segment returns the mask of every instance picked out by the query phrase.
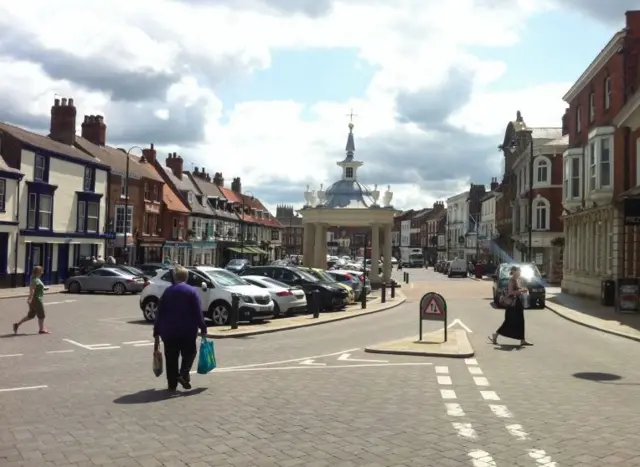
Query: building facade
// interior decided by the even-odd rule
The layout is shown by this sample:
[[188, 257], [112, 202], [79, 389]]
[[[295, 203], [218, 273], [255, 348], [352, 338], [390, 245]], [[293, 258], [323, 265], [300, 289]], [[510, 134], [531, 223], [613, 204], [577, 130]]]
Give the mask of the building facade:
[[25, 176], [16, 169], [11, 168], [5, 162], [1, 155], [0, 158], [0, 288], [12, 287], [16, 287], [19, 282], [18, 272], [19, 268], [18, 259], [17, 248], [19, 237], [19, 188], [21, 180]]
[[[303, 254], [303, 235], [304, 229], [302, 225], [302, 218], [298, 216], [294, 207], [289, 205], [279, 205], [276, 209], [276, 217], [279, 222], [283, 226], [281, 242], [282, 248], [282, 254], [287, 256]], [[333, 251], [333, 246], [329, 245], [329, 254], [337, 254], [337, 251]]]
[[33, 266], [40, 265], [44, 268], [43, 281], [48, 284], [62, 282], [68, 277], [71, 267], [79, 264], [81, 258], [104, 256], [109, 168], [106, 164], [75, 147], [76, 110], [73, 99], [55, 99], [51, 111], [50, 135], [45, 137], [8, 124], [0, 124], [0, 153], [8, 166], [25, 174], [19, 185], [19, 240], [17, 244], [17, 265], [15, 273], [19, 278], [18, 285], [28, 284]]
[[438, 232], [440, 221], [446, 214], [445, 206], [443, 201], [436, 201], [428, 213], [421, 227], [421, 245], [422, 245], [425, 257], [425, 261], [429, 264], [433, 264], [439, 260], [438, 243]]
[[563, 199], [565, 240], [562, 288], [566, 292], [595, 297], [600, 297], [601, 280], [625, 276], [634, 270], [628, 267], [635, 261], [626, 255], [623, 244], [635, 242], [635, 232], [625, 227], [621, 209], [617, 199], [620, 194], [632, 188], [632, 175], [630, 158], [637, 135], [624, 126], [616, 126], [616, 119], [640, 84], [639, 62], [640, 58], [640, 11], [631, 11], [626, 13], [626, 28], [616, 33], [563, 98], [569, 106], [563, 118], [563, 128], [569, 139], [568, 148], [564, 153]]

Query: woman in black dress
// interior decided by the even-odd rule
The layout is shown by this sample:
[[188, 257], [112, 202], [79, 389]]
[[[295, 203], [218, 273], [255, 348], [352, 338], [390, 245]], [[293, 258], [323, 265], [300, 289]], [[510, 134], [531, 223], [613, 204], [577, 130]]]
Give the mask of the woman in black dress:
[[506, 300], [506, 308], [504, 321], [500, 327], [490, 338], [492, 344], [497, 344], [498, 335], [513, 339], [520, 340], [521, 346], [528, 346], [533, 345], [525, 339], [524, 305], [523, 307], [522, 296], [528, 293], [527, 287], [522, 287], [520, 277], [520, 268], [515, 266], [510, 269], [511, 276], [508, 285]]

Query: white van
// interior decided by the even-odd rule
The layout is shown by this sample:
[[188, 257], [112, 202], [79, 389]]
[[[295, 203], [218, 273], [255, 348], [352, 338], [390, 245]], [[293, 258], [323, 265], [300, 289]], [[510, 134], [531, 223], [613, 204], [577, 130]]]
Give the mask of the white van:
[[463, 277], [467, 277], [468, 273], [467, 262], [463, 259], [458, 258], [451, 261], [449, 265], [448, 273], [447, 274], [449, 278], [456, 276]]

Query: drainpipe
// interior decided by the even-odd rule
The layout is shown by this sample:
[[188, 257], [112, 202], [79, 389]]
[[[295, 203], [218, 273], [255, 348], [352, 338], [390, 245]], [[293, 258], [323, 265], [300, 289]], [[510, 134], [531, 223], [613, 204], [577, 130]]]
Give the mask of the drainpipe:
[[12, 282], [12, 287], [17, 287], [17, 282], [18, 256], [18, 252], [20, 232], [19, 219], [20, 221], [20, 185], [22, 178], [17, 181], [16, 196], [16, 212], [15, 217], [18, 222], [18, 228], [16, 232], [15, 238], [14, 259], [14, 276]]

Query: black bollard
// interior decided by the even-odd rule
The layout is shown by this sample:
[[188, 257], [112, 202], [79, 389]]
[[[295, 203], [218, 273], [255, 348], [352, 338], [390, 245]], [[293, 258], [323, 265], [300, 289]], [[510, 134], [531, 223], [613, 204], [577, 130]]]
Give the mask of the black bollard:
[[229, 323], [232, 329], [238, 329], [239, 309], [239, 295], [233, 292], [232, 297], [232, 302], [229, 319]]
[[406, 284], [409, 284], [410, 279], [409, 274], [410, 273], [406, 273]]
[[320, 304], [319, 295], [318, 291], [312, 291], [311, 293], [311, 297], [313, 313], [313, 318], [319, 318], [320, 310]]
[[383, 282], [381, 285], [381, 303], [385, 303], [386, 301], [386, 283]]
[[395, 293], [396, 283], [397, 282], [393, 281], [391, 283], [391, 298], [394, 299], [395, 297]]
[[367, 305], [366, 300], [366, 288], [364, 284], [363, 287], [361, 295], [361, 309], [366, 309]]

